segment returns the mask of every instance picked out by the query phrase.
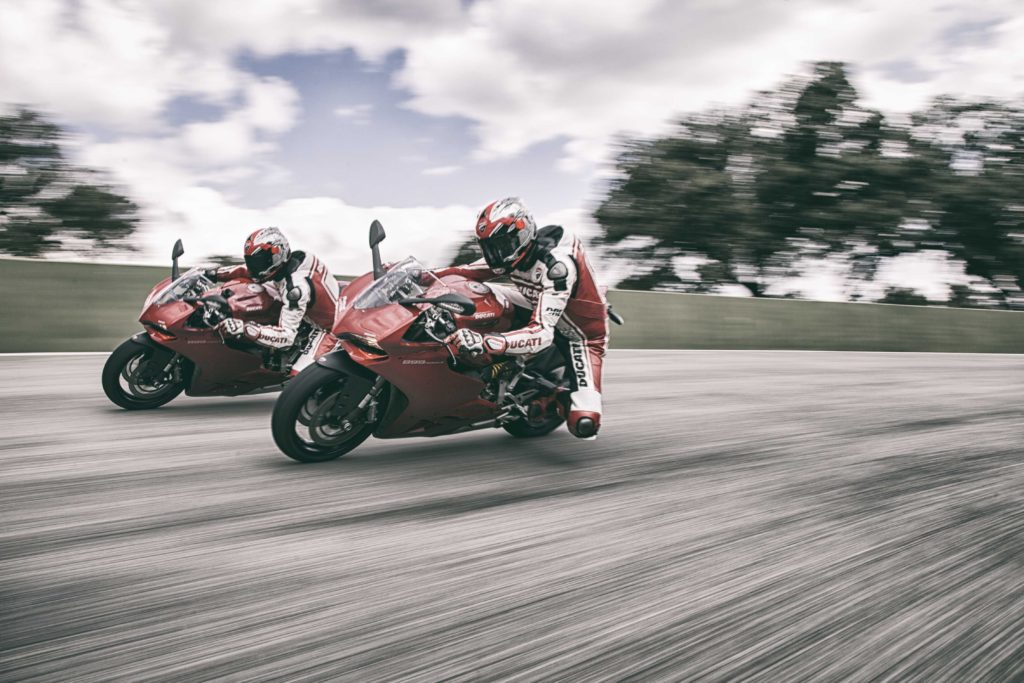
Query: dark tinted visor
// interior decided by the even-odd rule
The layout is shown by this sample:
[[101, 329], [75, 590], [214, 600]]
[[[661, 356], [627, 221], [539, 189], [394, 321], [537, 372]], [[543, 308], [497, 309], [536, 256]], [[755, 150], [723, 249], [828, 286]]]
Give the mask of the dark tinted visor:
[[245, 263], [250, 276], [255, 278], [264, 275], [272, 267], [273, 254], [268, 250], [264, 249], [260, 249], [253, 254], [245, 256]]
[[511, 230], [480, 240], [480, 245], [487, 264], [492, 268], [500, 268], [507, 267], [509, 258], [520, 248], [517, 231]]

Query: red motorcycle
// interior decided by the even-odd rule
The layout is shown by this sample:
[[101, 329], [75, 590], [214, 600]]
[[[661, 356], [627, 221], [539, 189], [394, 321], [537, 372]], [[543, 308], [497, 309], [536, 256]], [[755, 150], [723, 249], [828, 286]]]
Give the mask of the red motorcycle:
[[482, 332], [501, 332], [526, 323], [532, 311], [516, 308], [495, 288], [454, 275], [437, 278], [412, 257], [383, 268], [378, 247], [385, 235], [381, 224], [375, 220], [369, 229], [374, 271], [349, 283], [344, 300], [333, 330], [340, 346], [300, 372], [283, 390], [273, 409], [272, 430], [276, 444], [287, 456], [302, 462], [328, 461], [351, 451], [371, 435], [380, 438], [447, 435], [485, 428], [501, 428], [516, 437], [546, 436], [564, 421], [559, 403], [569, 390], [565, 358], [554, 346], [526, 361], [519, 357], [505, 357], [486, 367], [471, 367], [453, 357], [443, 340], [462, 326]]
[[263, 324], [275, 324], [279, 317], [281, 303], [271, 297], [260, 284], [247, 279], [237, 279], [221, 283], [211, 281], [199, 267], [180, 274], [178, 258], [185, 252], [179, 239], [172, 249], [172, 276], [161, 281], [147, 297], [139, 319], [145, 330], [124, 342], [113, 351], [103, 368], [102, 381], [104, 392], [113, 403], [128, 410], [153, 409], [168, 403], [183, 391], [189, 396], [230, 396], [279, 390], [289, 378], [291, 364], [302, 353], [307, 331], [300, 330], [299, 343], [290, 351], [283, 352], [264, 348], [248, 341], [223, 338], [216, 326], [228, 316]]

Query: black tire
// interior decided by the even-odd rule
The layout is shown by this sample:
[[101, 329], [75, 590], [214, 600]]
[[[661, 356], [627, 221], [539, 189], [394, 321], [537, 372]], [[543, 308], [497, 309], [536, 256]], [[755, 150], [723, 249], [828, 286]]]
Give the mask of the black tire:
[[179, 395], [185, 389], [184, 382], [172, 382], [159, 385], [142, 385], [137, 373], [139, 366], [150, 358], [157, 351], [152, 347], [129, 339], [116, 348], [107, 359], [102, 372], [102, 386], [107, 397], [115, 404], [127, 410], [143, 410], [154, 409], [164, 405]]
[[565, 420], [555, 412], [553, 413], [540, 422], [535, 423], [522, 419], [506, 424], [502, 426], [505, 431], [514, 437], [519, 438], [535, 438], [545, 436], [549, 434], [563, 424]]
[[[348, 431], [338, 430], [323, 437], [325, 429], [329, 429], [335, 425], [320, 422], [318, 410], [313, 406], [319, 404], [331, 409], [333, 401], [344, 400], [348, 410], [354, 410], [358, 402], [366, 395], [352, 396], [344, 391], [350, 377], [346, 374], [317, 364], [312, 364], [287, 383], [275, 404], [272, 416], [272, 434], [278, 448], [287, 456], [300, 462], [309, 463], [333, 460], [353, 450], [372, 434], [375, 424], [365, 422], [355, 425]], [[309, 433], [308, 439], [296, 430], [302, 430]]]

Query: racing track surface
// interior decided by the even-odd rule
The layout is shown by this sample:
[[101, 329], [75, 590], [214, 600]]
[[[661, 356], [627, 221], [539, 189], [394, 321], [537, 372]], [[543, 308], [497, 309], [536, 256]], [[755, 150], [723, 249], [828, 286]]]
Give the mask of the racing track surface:
[[237, 399], [181, 399], [154, 413], [125, 413], [108, 404], [98, 385], [102, 356], [0, 358], [2, 647], [1, 680], [130, 680], [526, 680], [1023, 680], [1024, 664], [1024, 357], [903, 354], [622, 351], [609, 358], [605, 432], [595, 443], [579, 443], [563, 432], [531, 444], [491, 431], [438, 440], [371, 441], [347, 458], [324, 465], [295, 465], [276, 452], [267, 430], [273, 395]]

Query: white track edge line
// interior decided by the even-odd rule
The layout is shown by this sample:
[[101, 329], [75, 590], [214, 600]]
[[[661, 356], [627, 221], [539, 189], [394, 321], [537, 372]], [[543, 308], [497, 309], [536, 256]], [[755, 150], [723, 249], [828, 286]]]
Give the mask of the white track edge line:
[[[690, 353], [831, 353], [864, 354], [915, 355], [953, 355], [1004, 356], [1019, 357], [1024, 356], [1024, 352], [967, 352], [907, 351], [840, 350], [827, 350], [813, 349], [809, 350], [793, 349], [684, 349], [662, 348], [640, 349], [621, 349], [613, 348], [609, 350], [616, 353], [626, 352], [635, 353], [663, 352]], [[25, 357], [73, 356], [108, 355], [113, 351], [86, 352], [82, 350], [71, 352], [0, 352], [0, 358]]]
[[35, 357], [58, 356], [72, 356], [95, 355], [108, 355], [113, 351], [84, 352], [86, 351], [73, 351], [71, 352], [4, 352], [0, 353], [0, 358], [11, 357]]

